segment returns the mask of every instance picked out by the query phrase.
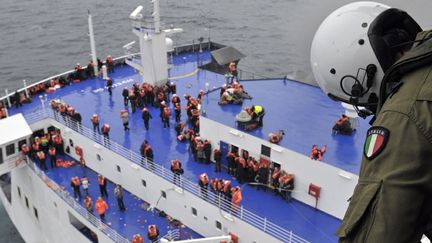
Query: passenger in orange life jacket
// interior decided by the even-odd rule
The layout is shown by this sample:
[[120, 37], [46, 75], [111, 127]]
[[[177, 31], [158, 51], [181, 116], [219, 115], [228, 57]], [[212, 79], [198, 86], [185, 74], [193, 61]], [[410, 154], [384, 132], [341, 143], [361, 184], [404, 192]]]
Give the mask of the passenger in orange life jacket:
[[228, 174], [233, 175], [234, 175], [235, 167], [235, 158], [237, 157], [236, 153], [232, 152], [231, 152], [229, 153], [228, 153], [227, 157], [226, 157], [228, 165]]
[[85, 208], [87, 209], [88, 213], [88, 217], [90, 217], [90, 214], [93, 214], [93, 204], [92, 200], [90, 196], [86, 196], [83, 203]]
[[108, 55], [106, 61], [107, 69], [108, 73], [114, 73], [114, 63], [113, 59], [111, 55]]
[[181, 120], [181, 108], [180, 103], [174, 103], [175, 116], [175, 120], [176, 122], [180, 122]]
[[106, 86], [108, 90], [110, 97], [112, 94], [112, 90], [113, 82], [112, 78], [108, 77], [108, 79], [106, 81]]
[[180, 175], [184, 173], [181, 163], [178, 159], [173, 159], [175, 160], [171, 160], [171, 166], [170, 168], [174, 175], [173, 179], [173, 183], [180, 186]]
[[237, 74], [238, 76], [238, 74], [235, 62], [231, 62], [229, 65], [229, 73], [232, 75], [231, 80], [230, 82], [233, 83], [235, 77], [236, 81], [238, 81]]
[[104, 137], [104, 145], [108, 145], [109, 143], [109, 138], [110, 126], [106, 123], [104, 123], [101, 129], [102, 133]]
[[63, 140], [60, 133], [60, 130], [58, 130], [55, 135], [52, 136], [52, 141], [54, 145], [54, 146], [56, 149], [56, 151], [63, 155], [64, 155]]
[[91, 121], [93, 126], [93, 130], [94, 132], [98, 131], [96, 132], [100, 133], [100, 120], [98, 115], [97, 114], [93, 114], [92, 119], [91, 117]]
[[95, 64], [94, 64], [92, 60], [90, 60], [87, 66], [87, 70], [86, 70], [88, 78], [92, 78], [95, 77], [94, 68], [93, 68]]
[[277, 193], [277, 189], [279, 186], [279, 178], [281, 174], [280, 167], [275, 167], [272, 173], [271, 179], [272, 181], [272, 185], [274, 189], [274, 192]]
[[212, 147], [210, 142], [206, 139], [205, 141], [204, 139], [204, 150], [205, 162], [206, 164], [210, 164], [211, 163], [211, 159]]
[[346, 115], [342, 114], [340, 118], [336, 121], [334, 127], [333, 125], [332, 133], [335, 134], [351, 135], [353, 131], [352, 126], [351, 128], [351, 123]]
[[222, 154], [220, 150], [219, 149], [215, 149], [213, 153], [213, 155], [215, 162], [215, 172], [221, 172], [221, 158]]
[[143, 108], [142, 111], [142, 118], [144, 122], [144, 126], [147, 131], [149, 128], [149, 120], [153, 118], [152, 117], [150, 113], [147, 108]]
[[174, 106], [178, 103], [179, 105], [181, 102], [181, 101], [179, 97], [175, 92], [172, 96], [171, 102]]
[[232, 208], [232, 212], [235, 214], [237, 212], [238, 206], [242, 200], [242, 195], [241, 190], [239, 186], [235, 187], [237, 188], [231, 188], [232, 198], [233, 207]]
[[291, 202], [292, 198], [291, 194], [293, 189], [294, 189], [294, 176], [293, 174], [289, 174], [284, 171], [282, 175], [280, 176], [279, 181], [279, 190], [281, 197], [290, 202]]
[[74, 197], [77, 198], [81, 198], [80, 186], [81, 184], [79, 178], [76, 176], [71, 178], [71, 186], [73, 189], [74, 193]]
[[122, 92], [122, 94], [124, 102], [124, 106], [128, 106], [128, 105], [129, 89], [126, 87], [125, 87]]
[[81, 180], [81, 184], [84, 191], [87, 197], [88, 195], [89, 197], [89, 193], [88, 189], [90, 184], [89, 182], [89, 179], [86, 177], [82, 177]]
[[239, 183], [241, 184], [243, 183], [245, 179], [246, 167], [246, 160], [242, 157], [239, 156], [235, 158], [236, 166], [236, 177]]
[[198, 183], [201, 189], [201, 195], [206, 201], [208, 198], [207, 188], [209, 183], [209, 179], [207, 173], [203, 173], [199, 175], [199, 179]]
[[148, 141], [146, 140], [144, 140], [140, 148], [141, 156], [142, 154], [141, 164], [145, 166], [144, 161], [145, 158], [148, 163], [148, 164], [150, 167], [150, 169], [154, 170], [154, 164], [153, 159], [154, 161], [154, 156], [153, 151]]
[[124, 127], [124, 131], [128, 131], [131, 129], [128, 127], [129, 121], [129, 117], [128, 119], [129, 114], [127, 110], [126, 109], [122, 109], [120, 112], [120, 117], [122, 120], [122, 122]]
[[100, 191], [102, 197], [104, 196], [108, 197], [107, 188], [107, 182], [104, 176], [102, 175], [98, 175], [98, 183]]
[[310, 157], [311, 159], [321, 161], [322, 159], [323, 154], [326, 152], [326, 145], [325, 145], [320, 149], [316, 146], [318, 145], [313, 145], [310, 155]]
[[152, 243], [157, 241], [157, 240], [159, 236], [159, 231], [156, 226], [157, 225], [149, 225], [148, 228], [148, 238]]
[[131, 243], [144, 243], [144, 241], [143, 237], [139, 234], [134, 234], [136, 235], [133, 235]]
[[50, 146], [48, 151], [49, 157], [50, 155], [51, 168], [57, 167], [56, 166], [56, 151], [55, 147], [51, 146]]
[[27, 144], [23, 144], [21, 147], [21, 152], [25, 155], [27, 156], [28, 154], [29, 156], [30, 150]]
[[247, 166], [248, 164], [247, 171], [248, 171], [247, 178], [247, 182], [255, 182], [255, 178], [257, 174], [259, 167], [255, 160], [255, 159], [250, 156], [249, 157], [247, 161]]
[[103, 222], [105, 219], [105, 213], [108, 208], [108, 206], [106, 202], [100, 197], [99, 197], [96, 202], [95, 207], [96, 210], [100, 216], [100, 217]]
[[3, 119], [7, 117], [7, 113], [5, 108], [3, 107], [1, 108], [0, 109], [0, 119]]
[[164, 128], [168, 127], [168, 128], [170, 127], [169, 120], [171, 113], [171, 111], [169, 107], [167, 106], [166, 105], [163, 109], [162, 115], [162, 119], [164, 127]]
[[45, 153], [43, 151], [39, 151], [38, 153], [37, 151], [37, 156], [41, 169], [45, 171], [47, 169], [46, 166], [45, 162], [46, 158]]
[[231, 201], [232, 197], [231, 190], [231, 181], [229, 180], [223, 180], [223, 186], [222, 190], [226, 200], [229, 201]]

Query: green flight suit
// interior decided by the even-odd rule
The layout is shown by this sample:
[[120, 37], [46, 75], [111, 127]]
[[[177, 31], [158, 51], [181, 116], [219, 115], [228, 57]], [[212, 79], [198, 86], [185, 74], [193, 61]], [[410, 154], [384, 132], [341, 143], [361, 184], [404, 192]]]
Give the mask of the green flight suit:
[[[401, 79], [403, 84], [387, 98], [378, 113], [371, 129], [376, 128], [385, 130], [389, 133], [383, 148], [373, 159], [363, 154], [359, 179], [346, 214], [337, 234], [340, 238], [338, 242], [359, 242], [396, 243], [419, 242], [423, 234], [432, 232], [424, 227], [432, 220], [432, 61], [403, 75]], [[420, 45], [416, 45], [400, 60], [392, 66], [400, 64], [409, 59], [421, 57], [428, 53], [432, 53], [432, 38]], [[424, 36], [428, 32], [422, 32], [417, 36]]]

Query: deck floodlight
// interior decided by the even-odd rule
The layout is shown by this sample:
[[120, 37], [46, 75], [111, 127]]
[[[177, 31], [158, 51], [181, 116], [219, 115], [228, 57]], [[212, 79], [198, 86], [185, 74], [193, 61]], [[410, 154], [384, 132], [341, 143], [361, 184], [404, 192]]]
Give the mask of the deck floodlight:
[[143, 18], [141, 17], [143, 17], [141, 13], [143, 9], [143, 6], [141, 5], [139, 6], [130, 14], [129, 18], [133, 20], [138, 20]]

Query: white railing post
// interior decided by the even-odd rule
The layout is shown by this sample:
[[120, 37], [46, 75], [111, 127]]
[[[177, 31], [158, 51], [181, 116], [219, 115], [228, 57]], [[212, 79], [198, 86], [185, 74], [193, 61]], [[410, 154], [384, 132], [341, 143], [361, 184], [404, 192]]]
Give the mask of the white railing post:
[[240, 219], [243, 219], [243, 205], [241, 205], [240, 208]]
[[289, 242], [291, 243], [292, 241], [292, 236], [293, 232], [291, 231], [290, 230], [289, 238]]
[[267, 219], [265, 216], [263, 223], [263, 231], [266, 232], [267, 224]]
[[11, 107], [11, 103], [9, 94], [8, 89], [5, 89], [5, 93], [7, 97], [8, 106]]
[[24, 89], [26, 97], [27, 98], [29, 98], [30, 97], [28, 93], [27, 87], [27, 83], [26, 80], [23, 80]]

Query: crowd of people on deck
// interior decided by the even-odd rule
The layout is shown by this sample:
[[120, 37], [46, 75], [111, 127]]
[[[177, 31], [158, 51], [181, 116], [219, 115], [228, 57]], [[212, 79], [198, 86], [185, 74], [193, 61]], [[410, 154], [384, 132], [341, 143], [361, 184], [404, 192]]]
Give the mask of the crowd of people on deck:
[[[192, 154], [195, 161], [201, 163], [212, 164], [212, 144], [206, 139], [201, 137], [199, 133], [199, 118], [201, 111], [201, 103], [205, 92], [201, 89], [196, 98], [189, 95], [184, 95], [187, 121], [181, 121], [182, 106], [180, 97], [177, 95], [176, 84], [172, 82], [157, 86], [144, 82], [140, 84], [135, 83], [129, 88], [125, 87], [121, 93], [125, 109], [120, 109], [120, 117], [125, 132], [129, 131], [129, 116], [135, 113], [139, 108], [145, 131], [150, 129], [149, 122], [154, 117], [149, 110], [150, 106], [159, 108], [159, 117], [164, 128], [169, 128], [173, 109], [175, 124], [174, 128], [179, 142], [189, 142], [189, 150]], [[241, 184], [246, 183], [252, 186], [256, 186], [257, 190], [270, 188], [284, 199], [291, 201], [291, 194], [294, 189], [295, 176], [283, 170], [279, 166], [262, 159], [258, 161], [244, 150], [241, 156], [235, 151], [230, 151], [226, 158], [228, 163], [227, 172]], [[45, 158], [49, 156], [51, 168], [58, 166], [71, 166], [71, 164], [56, 158], [57, 153], [64, 154], [63, 141], [59, 130], [55, 130], [40, 137], [35, 137], [31, 147], [25, 144], [21, 146], [21, 151], [36, 161], [42, 170], [47, 170]], [[198, 178], [198, 184], [201, 196], [204, 200], [209, 200], [208, 188], [217, 196], [229, 202], [232, 212], [236, 213], [238, 206], [243, 199], [241, 187], [232, 185], [231, 181], [215, 177], [210, 179], [207, 173], [203, 171]], [[102, 220], [105, 220], [105, 212], [109, 208], [103, 197], [108, 197], [106, 186], [108, 181], [100, 174], [98, 180], [101, 196], [97, 198], [94, 205], [88, 189], [91, 184], [88, 178], [75, 176], [70, 179], [75, 198], [82, 199], [80, 188], [85, 192], [84, 205], [90, 214], [95, 209]], [[50, 92], [54, 89], [63, 87], [71, 82], [78, 82], [88, 77], [95, 77], [93, 70], [94, 63], [90, 62], [85, 71], [78, 63], [75, 68], [76, 72], [70, 75], [67, 80], [63, 78], [54, 79], [49, 82], [36, 85], [28, 89], [30, 96], [45, 91]], [[49, 102], [57, 120], [61, 116], [66, 124], [76, 129], [80, 129], [82, 121], [81, 114], [71, 106], [60, 100], [54, 99]], [[233, 81], [229, 84], [222, 85], [219, 104], [241, 104], [244, 99], [250, 97], [238, 81]], [[244, 114], [250, 118], [245, 130], [250, 130], [263, 126], [264, 108], [258, 105], [245, 108]], [[93, 131], [104, 136], [104, 145], [109, 145], [109, 138], [110, 126], [106, 122], [100, 127], [100, 119], [98, 114], [94, 114], [90, 119], [93, 126]], [[144, 140], [140, 148], [142, 160], [154, 170], [154, 156], [153, 151], [148, 141]], [[184, 172], [181, 162], [174, 158], [171, 162], [171, 170], [173, 174], [173, 183], [181, 186], [181, 176]], [[350, 124], [346, 116], [342, 115], [333, 128], [333, 133], [350, 134], [347, 128]], [[222, 172], [222, 152], [218, 149], [213, 149], [213, 158], [215, 165], [215, 172]], [[114, 191], [120, 212], [126, 210], [123, 200], [123, 192], [121, 186], [117, 185]], [[325, 144], [321, 149], [314, 145], [310, 157], [315, 160], [321, 160], [326, 148]], [[17, 92], [14, 99], [17, 106], [32, 100], [25, 95]], [[148, 229], [148, 239], [155, 240], [159, 235], [159, 231], [155, 225], [150, 225]], [[106, 61], [109, 74], [114, 71], [113, 59], [109, 56]], [[111, 96], [113, 80], [109, 77], [106, 81], [106, 86]], [[7, 117], [4, 105], [0, 102], [0, 118]], [[132, 242], [143, 242], [142, 236], [138, 234], [133, 236]], [[98, 65], [102, 66], [102, 62], [98, 59]], [[128, 112], [129, 105], [132, 114]]]

